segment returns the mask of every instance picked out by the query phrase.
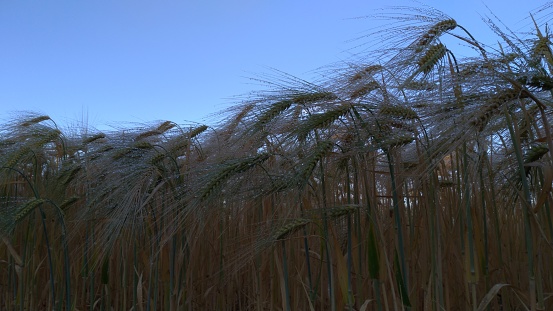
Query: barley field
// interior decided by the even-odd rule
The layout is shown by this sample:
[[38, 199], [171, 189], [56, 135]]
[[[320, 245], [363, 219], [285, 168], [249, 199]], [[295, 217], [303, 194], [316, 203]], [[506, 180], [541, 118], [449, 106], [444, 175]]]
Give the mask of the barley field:
[[[399, 8], [379, 16], [390, 21], [387, 32], [371, 35], [380, 43], [358, 54], [352, 62], [324, 66], [320, 80], [311, 82], [278, 72], [266, 76], [267, 91], [252, 93], [248, 98], [221, 112], [214, 124], [192, 126], [163, 121], [103, 133], [92, 128], [63, 128], [48, 116], [24, 112], [0, 125], [0, 310], [480, 310], [553, 310], [553, 196], [553, 138], [549, 121], [553, 118], [553, 58], [549, 28], [553, 5], [551, 1], [528, 15], [528, 32], [517, 34], [498, 21], [487, 21], [496, 36], [490, 46], [478, 40], [478, 33], [459, 25], [454, 18], [428, 8]], [[450, 42], [462, 43], [473, 54], [464, 58]]]

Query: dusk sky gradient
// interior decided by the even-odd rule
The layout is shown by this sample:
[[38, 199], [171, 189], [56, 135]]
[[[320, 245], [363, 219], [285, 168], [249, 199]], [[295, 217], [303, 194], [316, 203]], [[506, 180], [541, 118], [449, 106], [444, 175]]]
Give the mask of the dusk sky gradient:
[[[353, 42], [376, 25], [370, 18], [354, 19], [358, 17], [373, 15], [376, 9], [400, 5], [417, 6], [413, 1], [323, 1], [185, 0], [147, 1], [143, 0], [31, 1], [13, 1], [1, 0], [0, 5], [0, 37], [2, 41], [0, 52], [0, 123], [13, 118], [16, 111], [32, 111], [49, 115], [60, 125], [73, 126], [86, 122], [91, 126], [108, 129], [123, 122], [146, 123], [158, 120], [170, 120], [180, 124], [196, 122], [210, 124], [209, 115], [240, 102], [238, 96], [263, 87], [249, 78], [269, 73], [274, 68], [306, 80], [317, 77], [316, 69], [350, 58], [356, 45], [371, 41], [368, 37]], [[420, 1], [439, 10], [454, 18], [480, 40], [486, 42], [486, 36], [496, 42], [481, 17], [489, 13], [484, 3], [503, 21], [514, 30], [528, 24], [528, 11], [546, 3], [541, 1], [527, 1], [521, 5], [520, 1], [479, 0], [453, 1]]]

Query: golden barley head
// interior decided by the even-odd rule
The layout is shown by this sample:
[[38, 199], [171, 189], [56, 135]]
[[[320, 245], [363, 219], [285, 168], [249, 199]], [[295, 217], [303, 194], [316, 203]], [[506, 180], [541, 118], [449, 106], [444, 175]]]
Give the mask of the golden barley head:
[[431, 43], [435, 39], [442, 35], [444, 32], [452, 30], [457, 27], [457, 22], [453, 19], [448, 19], [439, 22], [432, 26], [420, 39], [417, 44], [417, 51], [421, 51], [423, 47]]
[[430, 47], [424, 55], [418, 62], [419, 69], [418, 70], [423, 72], [426, 74], [430, 72], [433, 68], [446, 54], [447, 50], [445, 46], [441, 43], [439, 43]]

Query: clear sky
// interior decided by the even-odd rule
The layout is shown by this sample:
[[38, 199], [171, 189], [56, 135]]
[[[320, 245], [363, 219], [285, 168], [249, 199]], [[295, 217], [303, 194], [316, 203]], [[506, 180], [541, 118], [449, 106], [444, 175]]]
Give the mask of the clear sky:
[[[60, 124], [77, 124], [83, 120], [100, 129], [126, 122], [144, 123], [157, 120], [170, 120], [178, 123], [207, 122], [204, 118], [238, 101], [235, 97], [261, 87], [250, 78], [268, 73], [274, 68], [307, 80], [316, 76], [313, 70], [348, 58], [352, 47], [361, 42], [350, 42], [375, 26], [373, 20], [352, 18], [375, 14], [375, 9], [399, 5], [417, 5], [413, 1], [345, 0], [336, 1], [261, 0], [86, 0], [16, 1], [0, 0], [0, 123], [12, 117], [14, 111], [33, 111], [49, 115]], [[528, 12], [542, 5], [546, 1], [478, 0], [430, 0], [421, 2], [440, 10], [454, 18], [481, 40], [490, 33], [480, 18], [489, 13], [484, 3], [508, 25], [516, 29], [519, 21], [528, 16]]]

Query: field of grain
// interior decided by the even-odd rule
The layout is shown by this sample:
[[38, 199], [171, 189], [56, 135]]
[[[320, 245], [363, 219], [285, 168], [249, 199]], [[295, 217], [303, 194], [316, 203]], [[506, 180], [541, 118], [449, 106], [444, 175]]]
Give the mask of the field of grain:
[[[381, 16], [393, 21], [385, 37], [373, 35], [382, 44], [348, 64], [326, 68], [321, 81], [309, 82], [279, 73], [267, 79], [267, 91], [252, 94], [248, 99], [223, 112], [216, 124], [189, 126], [168, 121], [106, 132], [85, 128], [66, 129], [46, 115], [24, 114], [0, 125], [0, 310], [527, 310], [553, 310], [553, 220], [552, 216], [553, 144], [550, 122], [553, 110], [553, 58], [548, 23], [553, 3], [533, 13], [528, 34], [516, 36], [497, 23], [489, 22], [500, 44], [488, 46], [450, 17], [429, 9], [401, 9]], [[446, 37], [469, 47], [475, 56], [462, 57], [442, 39]]]

